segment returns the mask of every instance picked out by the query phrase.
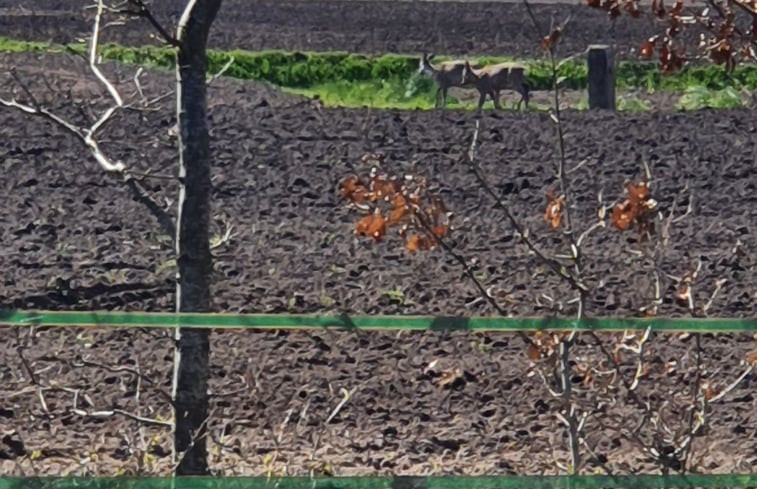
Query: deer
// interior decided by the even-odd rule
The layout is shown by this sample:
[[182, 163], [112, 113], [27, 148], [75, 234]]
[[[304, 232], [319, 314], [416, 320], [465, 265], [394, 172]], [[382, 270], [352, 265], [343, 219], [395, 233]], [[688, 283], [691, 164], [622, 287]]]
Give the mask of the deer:
[[521, 98], [518, 102], [517, 107], [520, 111], [521, 103], [525, 101], [525, 107], [528, 107], [530, 88], [525, 78], [526, 69], [523, 65], [516, 63], [501, 63], [477, 69], [471, 66], [468, 61], [465, 61], [462, 76], [464, 85], [474, 85], [480, 93], [478, 108], [480, 112], [488, 94], [492, 98], [495, 108], [500, 110], [499, 99], [499, 91], [505, 89], [511, 89], [521, 94]]
[[446, 104], [447, 91], [451, 87], [471, 87], [474, 83], [463, 84], [463, 74], [466, 64], [470, 66], [468, 60], [455, 60], [447, 61], [432, 65], [431, 61], [434, 56], [433, 54], [428, 55], [424, 53], [420, 60], [418, 71], [419, 74], [425, 74], [431, 76], [438, 85], [435, 100], [435, 108], [439, 108], [439, 99], [441, 93], [441, 105], [442, 110]]

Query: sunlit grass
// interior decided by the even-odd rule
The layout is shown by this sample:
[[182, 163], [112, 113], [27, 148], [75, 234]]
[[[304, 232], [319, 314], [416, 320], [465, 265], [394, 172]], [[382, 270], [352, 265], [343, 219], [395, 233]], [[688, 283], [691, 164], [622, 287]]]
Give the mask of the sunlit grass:
[[[268, 82], [288, 92], [319, 99], [327, 106], [332, 107], [426, 110], [434, 108], [436, 87], [430, 78], [417, 74], [418, 56], [390, 53], [377, 57], [345, 52], [227, 51], [209, 50], [208, 55], [208, 72], [215, 73], [230, 60], [235, 60], [223, 75], [241, 79]], [[728, 77], [721, 67], [712, 65], [688, 67], [673, 75], [661, 75], [654, 63], [621, 61], [616, 68], [616, 85], [619, 95], [617, 107], [622, 111], [651, 111], [650, 105], [640, 98], [622, 95], [623, 91], [652, 93], [659, 91], [683, 93], [677, 107], [682, 110], [695, 110], [699, 108], [734, 108], [745, 106], [741, 93], [757, 90], [757, 65], [741, 65]], [[108, 44], [100, 46], [99, 53], [104, 59], [155, 68], [171, 69], [175, 60], [174, 48], [155, 46], [134, 47]], [[28, 42], [0, 37], [0, 52], [12, 53], [27, 52], [42, 52], [59, 53], [69, 50], [84, 52], [87, 45], [79, 44], [65, 46], [41, 42]], [[568, 90], [585, 90], [587, 70], [584, 60], [570, 60], [562, 65], [560, 71], [561, 87]], [[551, 86], [551, 71], [545, 60], [521, 60], [529, 68], [528, 81], [533, 91], [548, 91]], [[457, 100], [454, 95], [448, 97], [446, 107], [452, 109], [475, 109], [477, 94], [463, 101]], [[474, 62], [485, 64], [511, 60], [509, 57], [471, 57]], [[583, 110], [588, 108], [588, 101], [583, 97], [572, 104], [571, 108]], [[548, 110], [550, 106], [533, 101], [529, 110]], [[485, 109], [493, 108], [492, 102], [486, 101]], [[503, 103], [504, 108], [510, 109], [512, 105]]]

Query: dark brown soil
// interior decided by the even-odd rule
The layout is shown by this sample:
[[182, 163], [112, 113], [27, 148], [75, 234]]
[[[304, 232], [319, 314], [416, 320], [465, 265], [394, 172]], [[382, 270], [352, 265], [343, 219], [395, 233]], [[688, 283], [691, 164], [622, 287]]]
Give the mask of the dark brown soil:
[[[317, 2], [309, 0], [226, 0], [213, 29], [210, 44], [218, 48], [309, 50], [335, 50], [374, 53], [400, 52], [409, 53], [431, 52], [466, 55], [481, 54], [541, 57], [539, 44], [541, 40], [522, 2], [505, 3], [495, 2], [448, 2], [342, 1]], [[609, 43], [617, 46], [619, 56], [627, 57], [647, 38], [660, 30], [650, 17], [631, 21], [625, 17], [614, 24], [605, 13], [582, 5], [534, 2], [533, 10], [543, 29], [548, 29], [552, 16], [559, 22], [574, 14], [563, 38], [562, 52], [567, 55], [583, 51], [590, 43]], [[0, 32], [9, 37], [66, 42], [89, 36], [91, 29], [88, 19], [82, 15], [82, 3], [45, 0], [24, 3], [26, 13], [17, 8], [18, 0], [0, 0], [0, 9], [6, 9], [6, 15], [0, 15]], [[104, 35], [105, 40], [139, 45], [156, 43], [154, 33], [146, 21], [129, 23], [129, 29], [111, 28]], [[178, 19], [183, 3], [178, 0], [154, 2], [152, 8], [157, 18], [168, 26]]]
[[[493, 314], [456, 263], [439, 251], [409, 254], [394, 236], [379, 245], [353, 236], [357, 213], [347, 208], [336, 191], [340, 178], [353, 171], [365, 171], [359, 160], [366, 152], [386, 152], [385, 169], [401, 173], [414, 169], [435, 184], [456, 218], [451, 243], [512, 316], [575, 314], [571, 293], [521, 244], [510, 225], [481, 190], [464, 158], [473, 132], [474, 114], [460, 111], [430, 112], [327, 109], [269, 88], [220, 79], [210, 88], [213, 168], [214, 233], [233, 225], [233, 238], [215, 249], [214, 307], [219, 311], [470, 315]], [[529, 361], [522, 341], [513, 335], [454, 333], [354, 334], [326, 330], [318, 333], [219, 333], [213, 335], [211, 454], [214, 469], [227, 474], [334, 472], [338, 474], [552, 473], [569, 460], [558, 407]], [[584, 229], [594, 224], [599, 191], [607, 204], [623, 197], [623, 182], [641, 177], [642, 160], [650, 162], [653, 194], [665, 216], [682, 217], [671, 225], [669, 243], [657, 265], [662, 283], [661, 316], [685, 316], [689, 312], [675, 297], [678, 278], [703, 262], [693, 290], [697, 305], [707, 304], [717, 281], [726, 280], [707, 312], [720, 318], [757, 316], [757, 187], [754, 172], [757, 144], [754, 111], [629, 114], [566, 112], [567, 153], [576, 222]], [[1, 270], [0, 305], [19, 308], [171, 311], [173, 302], [171, 249], [152, 218], [115, 179], [103, 174], [78, 141], [46, 122], [0, 108]], [[7, 329], [0, 350], [0, 467], [3, 474], [163, 473], [170, 468], [169, 432], [163, 427], [143, 427], [121, 416], [95, 418], [73, 411], [74, 404], [89, 413], [117, 409], [155, 419], [171, 416], [162, 393], [170, 392], [171, 342], [159, 332], [45, 329], [32, 331]], [[482, 117], [478, 158], [486, 174], [540, 247], [564, 254], [565, 241], [544, 223], [545, 191], [554, 187], [555, 127], [547, 114], [503, 112]], [[587, 336], [575, 347], [576, 373], [573, 380], [582, 411], [587, 412], [587, 440], [599, 459], [617, 473], [656, 470], [641, 448], [623, 437], [622, 427], [635, 426], [643, 416], [620, 388], [606, 388], [608, 366]], [[634, 316], [653, 299], [655, 267], [633, 235], [608, 228], [595, 231], [586, 241], [585, 266], [592, 291], [586, 309], [590, 316]], [[122, 112], [102, 133], [103, 148], [135, 170], [170, 177], [145, 179], [143, 185], [171, 210], [176, 198], [173, 108], [168, 102], [158, 112]], [[695, 469], [707, 472], [747, 472], [757, 464], [757, 378], [752, 372], [708, 413], [709, 428], [696, 438], [692, 459]], [[696, 359], [694, 338], [659, 334], [647, 347], [648, 370], [637, 391], [655, 409], [665, 404], [663, 422], [675, 431], [686, 430]], [[74, 57], [2, 56], [2, 67], [15, 66], [43, 103], [76, 121], [87, 121], [104, 106], [102, 100], [83, 112], [72, 108], [100, 89]], [[709, 335], [702, 338], [705, 381], [716, 393], [742, 375], [744, 354], [755, 347], [751, 335]], [[147, 73], [143, 77], [144, 92], [155, 97], [170, 85], [171, 73]], [[124, 95], [133, 91], [133, 68], [109, 68]], [[326, 420], [343, 397], [342, 389], [354, 393], [328, 424]], [[625, 374], [632, 376], [635, 357], [627, 353], [621, 358]], [[461, 376], [446, 386], [442, 379], [457, 368]], [[11, 82], [2, 78], [2, 97], [10, 97]], [[639, 433], [647, 439], [656, 431], [647, 423]]]

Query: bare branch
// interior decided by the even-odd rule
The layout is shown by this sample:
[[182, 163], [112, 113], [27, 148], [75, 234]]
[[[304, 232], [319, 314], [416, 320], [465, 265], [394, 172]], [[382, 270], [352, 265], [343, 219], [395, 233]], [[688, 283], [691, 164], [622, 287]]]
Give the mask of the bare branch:
[[213, 250], [225, 245], [237, 234], [233, 232], [234, 227], [233, 224], [227, 224], [226, 230], [222, 236], [214, 237], [211, 241], [210, 249]]
[[214, 81], [220, 77], [232, 66], [236, 59], [232, 56], [218, 72], [210, 77], [207, 82], [207, 85], [210, 86]]
[[66, 121], [43, 107], [39, 106], [34, 107], [17, 102], [15, 99], [7, 100], [0, 97], [0, 104], [17, 109], [28, 114], [37, 115], [47, 119], [55, 123], [75, 135], [90, 151], [105, 172], [121, 173], [125, 171], [125, 166], [121, 161], [113, 162], [101, 151], [97, 143], [91, 136], [90, 131], [86, 131]]
[[747, 376], [751, 374], [754, 369], [753, 365], [748, 365], [744, 372], [735, 380], [724, 389], [715, 396], [711, 398], [708, 402], [711, 403], [718, 402], [735, 389]]
[[89, 60], [90, 68], [98, 79], [103, 83], [115, 102], [117, 107], [123, 106], [123, 101], [119, 93], [108, 79], [103, 75], [98, 66], [97, 53], [98, 44], [99, 40], [100, 26], [101, 19], [104, 7], [103, 0], [98, 0], [97, 9], [94, 22], [93, 33], [90, 41], [89, 56]]
[[479, 132], [479, 127], [480, 121], [476, 119], [475, 126], [476, 127], [471, 145], [471, 149], [468, 154], [468, 161], [473, 170], [477, 179], [486, 192], [491, 196], [495, 203], [495, 207], [503, 211], [507, 219], [519, 235], [524, 244], [544, 263], [552, 269], [556, 274], [564, 279], [575, 289], [581, 291], [588, 291], [588, 287], [575, 277], [561, 264], [557, 261], [548, 257], [530, 240], [526, 231], [507, 206], [492, 188], [475, 158], [475, 149]]
[[[432, 227], [427, 221], [421, 213], [415, 213], [418, 222], [428, 236], [439, 246], [444, 250], [446, 254], [456, 260], [462, 267], [465, 274], [473, 283], [478, 290], [480, 294], [501, 316], [508, 316], [507, 311], [502, 308], [477, 277], [463, 256], [458, 253], [442, 238], [435, 233]], [[515, 333], [529, 345], [533, 345], [533, 341], [526, 334], [521, 331]]]
[[349, 391], [343, 388], [340, 389], [340, 392], [343, 396], [339, 403], [331, 413], [324, 423], [324, 424], [328, 424], [338, 413], [342, 408], [350, 399], [357, 389], [357, 387], [354, 387]]
[[723, 286], [727, 281], [727, 279], [717, 279], [715, 285], [715, 287], [710, 297], [702, 309], [704, 314], [706, 315]]
[[[121, 161], [113, 162], [101, 149], [94, 135], [111, 117], [120, 106], [113, 106], [106, 110], [98, 120], [89, 128], [78, 127], [39, 105], [29, 89], [20, 79], [13, 69], [11, 72], [18, 83], [35, 105], [32, 106], [20, 103], [14, 99], [8, 100], [0, 98], [0, 104], [16, 109], [25, 113], [42, 117], [56, 124], [72, 134], [87, 148], [103, 170], [108, 173], [116, 173], [122, 175], [125, 183], [136, 200], [146, 206], [156, 219], [164, 232], [173, 238], [175, 234], [175, 226], [172, 218], [168, 212], [154, 200], [136, 179], [127, 170], [125, 164]], [[103, 77], [105, 85], [114, 91], [117, 104], [122, 104], [122, 100], [113, 86]], [[90, 64], [92, 70], [99, 72], [95, 64]]]
[[120, 415], [144, 424], [173, 428], [173, 423], [166, 421], [159, 420], [136, 415], [120, 409], [107, 410], [101, 411], [94, 411], [90, 412], [85, 410], [74, 407], [71, 411], [75, 414], [85, 417], [102, 418], [112, 417], [118, 415]]
[[18, 75], [17, 71], [15, 66], [12, 66], [9, 71], [11, 75], [27, 96], [31, 101], [36, 108], [40, 105], [34, 95], [28, 87], [23, 83]]
[[142, 89], [139, 80], [139, 78], [143, 72], [143, 68], [139, 67], [135, 73], [133, 80], [135, 84], [136, 89], [141, 101], [144, 103], [146, 100]]
[[530, 2], [527, 0], [523, 0], [524, 5], [531, 20], [539, 36], [543, 36], [545, 31], [542, 28], [531, 8]]
[[146, 206], [157, 220], [164, 233], [173, 239], [176, 233], [174, 220], [171, 215], [150, 196], [138, 180], [128, 173], [124, 175], [124, 182], [131, 191], [135, 200]]
[[158, 32], [165, 42], [174, 47], [179, 47], [180, 45], [179, 41], [174, 37], [170, 35], [168, 31], [157, 20], [149, 9], [145, 4], [143, 0], [127, 0], [137, 8], [136, 11], [128, 9], [126, 10], [121, 10], [120, 13], [131, 15], [147, 19], [150, 23]]

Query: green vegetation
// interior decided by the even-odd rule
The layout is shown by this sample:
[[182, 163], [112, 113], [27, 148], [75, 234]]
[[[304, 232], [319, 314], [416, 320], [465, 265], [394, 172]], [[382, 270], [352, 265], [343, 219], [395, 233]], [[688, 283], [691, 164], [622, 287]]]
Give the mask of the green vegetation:
[[727, 87], [720, 90], [708, 90], [706, 86], [697, 85], [687, 88], [676, 105], [679, 110], [697, 110], [705, 108], [726, 109], [740, 108], [744, 106], [744, 103], [739, 92], [732, 87]]
[[[17, 40], [0, 37], [0, 52], [7, 53], [36, 52], [47, 52], [52, 51], [56, 48], [49, 43], [41, 42], [15, 41]], [[58, 46], [57, 51], [60, 51], [62, 48]]]
[[[327, 82], [302, 88], [284, 88], [285, 91], [310, 97], [317, 97], [327, 106], [354, 107], [362, 107], [367, 106], [378, 109], [428, 110], [434, 107], [436, 88], [433, 82], [430, 78], [413, 73], [407, 80], [397, 77], [385, 79], [358, 81], [339, 81]], [[446, 108], [476, 108], [476, 102], [463, 103], [448, 93]], [[486, 106], [492, 106], [492, 102], [487, 102]]]
[[649, 103], [639, 98], [631, 96], [619, 96], [617, 100], [617, 109], [621, 111], [632, 112], [646, 112], [652, 110], [652, 108]]
[[[270, 51], [252, 52], [239, 50], [225, 51], [210, 50], [208, 54], [208, 71], [217, 73], [230, 59], [235, 60], [224, 75], [242, 79], [263, 81], [279, 86], [288, 91], [312, 97], [317, 96], [327, 105], [333, 106], [420, 109], [433, 108], [436, 89], [430, 78], [417, 75], [418, 57], [409, 55], [389, 54], [377, 57], [341, 52], [296, 52]], [[616, 70], [617, 90], [641, 88], [649, 92], [658, 90], [684, 92], [680, 106], [687, 109], [691, 107], [730, 107], [743, 105], [738, 90], [757, 91], [757, 65], [741, 65], [728, 77], [721, 67], [712, 65], [688, 67], [673, 75], [661, 75], [655, 63], [621, 61]], [[157, 68], [172, 68], [174, 61], [173, 48], [156, 46], [130, 47], [109, 44], [101, 46], [100, 54], [105, 59]], [[0, 38], [0, 52], [61, 52], [67, 49], [84, 53], [87, 47], [82, 44], [64, 46]], [[587, 82], [587, 69], [584, 60], [567, 60], [558, 68], [562, 87], [566, 89], [583, 90]], [[533, 90], [548, 90], [551, 83], [551, 69], [545, 60], [527, 60], [529, 82]], [[648, 110], [642, 101], [619, 102], [619, 108], [626, 107], [630, 110]], [[512, 60], [504, 57], [478, 57], [471, 60], [483, 64]], [[448, 107], [475, 107], [475, 102], [462, 103], [449, 96]]]

